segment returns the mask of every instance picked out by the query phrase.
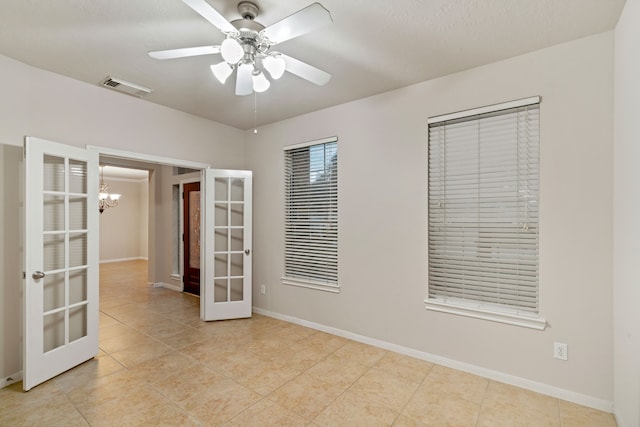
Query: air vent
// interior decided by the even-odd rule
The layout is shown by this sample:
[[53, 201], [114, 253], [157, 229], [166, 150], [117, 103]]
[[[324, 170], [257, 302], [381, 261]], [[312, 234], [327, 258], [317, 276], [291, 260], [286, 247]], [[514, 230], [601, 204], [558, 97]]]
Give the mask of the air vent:
[[138, 97], [141, 97], [152, 92], [152, 90], [143, 86], [137, 85], [118, 78], [112, 77], [107, 77], [102, 84], [105, 87], [124, 93]]

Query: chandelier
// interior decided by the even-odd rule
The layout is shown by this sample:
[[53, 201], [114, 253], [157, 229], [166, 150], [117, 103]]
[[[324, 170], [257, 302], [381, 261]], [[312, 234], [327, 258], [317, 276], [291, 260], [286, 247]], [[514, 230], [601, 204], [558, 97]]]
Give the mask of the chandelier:
[[99, 190], [99, 212], [103, 213], [105, 209], [118, 206], [118, 202], [121, 196], [122, 195], [114, 193], [110, 194], [108, 191], [108, 184], [105, 184], [103, 175], [104, 171], [104, 165], [100, 165], [101, 173], [100, 177]]

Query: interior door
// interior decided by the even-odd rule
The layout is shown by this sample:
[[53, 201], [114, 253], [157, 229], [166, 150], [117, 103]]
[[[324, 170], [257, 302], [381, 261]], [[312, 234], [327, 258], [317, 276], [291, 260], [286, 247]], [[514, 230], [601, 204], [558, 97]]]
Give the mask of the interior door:
[[252, 171], [217, 170], [208, 169], [204, 171], [205, 195], [205, 247], [201, 264], [204, 268], [204, 284], [201, 289], [202, 318], [207, 321], [251, 317], [252, 309], [252, 264], [251, 260], [252, 236]]
[[24, 343], [23, 388], [27, 390], [97, 355], [98, 351], [98, 190], [98, 153], [92, 151], [29, 137], [25, 140], [25, 222]]
[[200, 182], [183, 183], [183, 255], [183, 266], [184, 270], [183, 279], [183, 290], [194, 295], [200, 295], [200, 264], [201, 260], [200, 241], [201, 219], [201, 203]]

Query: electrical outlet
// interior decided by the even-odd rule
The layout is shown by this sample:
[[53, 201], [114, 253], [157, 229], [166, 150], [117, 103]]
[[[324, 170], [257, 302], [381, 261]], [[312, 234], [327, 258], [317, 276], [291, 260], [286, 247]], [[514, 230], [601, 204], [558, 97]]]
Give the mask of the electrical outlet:
[[562, 360], [568, 360], [568, 347], [566, 343], [564, 343], [554, 342], [554, 358]]
[[261, 286], [260, 284], [260, 293], [263, 295], [267, 294], [266, 293], [266, 287], [263, 283]]

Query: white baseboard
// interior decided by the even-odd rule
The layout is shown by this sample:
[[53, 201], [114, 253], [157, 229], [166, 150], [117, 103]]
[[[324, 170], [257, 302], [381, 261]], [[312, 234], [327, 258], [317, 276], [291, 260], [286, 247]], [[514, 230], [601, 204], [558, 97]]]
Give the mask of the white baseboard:
[[440, 365], [459, 370], [500, 382], [508, 384], [578, 404], [610, 413], [613, 411], [613, 402], [578, 393], [553, 386], [485, 368], [436, 355], [346, 331], [317, 323], [270, 311], [254, 306], [253, 312], [335, 335], [416, 358]]
[[148, 261], [148, 257], [132, 257], [128, 258], [123, 258], [104, 260], [100, 260], [99, 263], [101, 264], [110, 263], [123, 262], [137, 260], [144, 260]]
[[158, 288], [160, 287], [179, 292], [183, 291], [182, 285], [171, 284], [164, 282], [157, 282], [153, 283], [150, 283], [149, 286]]
[[18, 382], [22, 380], [23, 378], [23, 373], [24, 372], [20, 371], [16, 373], [7, 377], [0, 379], [0, 388], [3, 388]]

